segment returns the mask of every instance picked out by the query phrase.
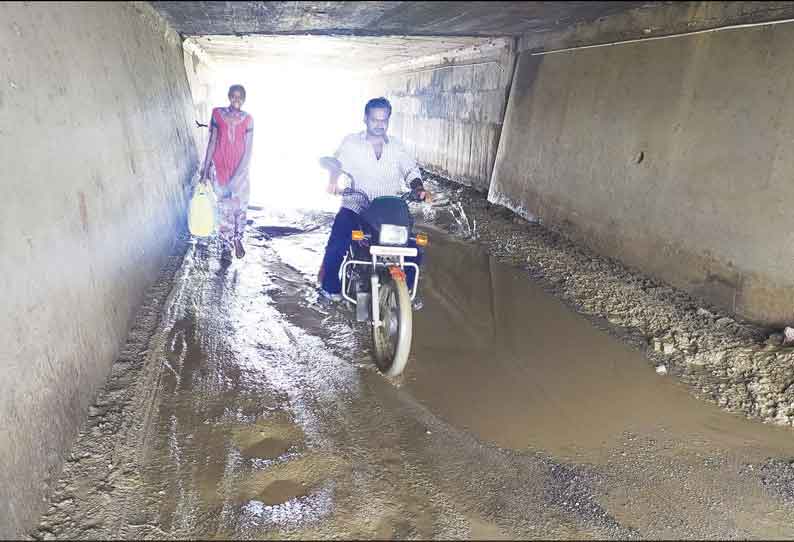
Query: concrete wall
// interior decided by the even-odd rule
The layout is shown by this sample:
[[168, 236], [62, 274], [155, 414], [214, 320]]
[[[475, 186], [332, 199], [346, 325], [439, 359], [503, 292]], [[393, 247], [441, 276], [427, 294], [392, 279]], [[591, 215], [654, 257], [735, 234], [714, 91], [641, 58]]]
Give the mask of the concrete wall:
[[190, 122], [196, 144], [200, 154], [200, 159], [204, 158], [202, 151], [206, 150], [209, 137], [209, 127], [200, 127], [197, 123], [209, 125], [213, 104], [213, 98], [214, 92], [211, 74], [213, 67], [212, 63], [205, 53], [193, 43], [192, 39], [188, 38], [183, 42], [185, 70], [193, 102], [193, 117]]
[[626, 5], [627, 9], [610, 13], [602, 13], [598, 18], [567, 25], [554, 25], [523, 34], [519, 42], [519, 51], [546, 51], [600, 44], [606, 44], [629, 40], [654, 38], [707, 30], [733, 25], [740, 25], [783, 20], [794, 18], [794, 2], [734, 1], [674, 1], [642, 5], [637, 7]]
[[179, 37], [145, 3], [19, 3], [0, 3], [0, 239], [0, 428], [0, 537], [19, 536], [32, 527], [93, 396], [105, 378], [127, 332], [131, 318], [161, 266], [184, 219], [185, 189], [198, 163], [191, 129], [192, 115]]
[[217, 76], [219, 67], [200, 46], [196, 44], [195, 38], [188, 38], [183, 41], [184, 57], [184, 65], [193, 104], [193, 111], [189, 121], [198, 150], [200, 161], [204, 159], [209, 138], [209, 128], [198, 126], [197, 122], [202, 124], [209, 125], [213, 107], [228, 105], [227, 93], [229, 84], [223, 86], [223, 79]]
[[745, 318], [777, 325], [794, 321], [794, 277], [791, 272], [794, 255], [794, 215], [789, 211], [794, 192], [794, 24], [779, 24], [536, 56], [521, 52], [512, 90], [488, 199], [562, 229], [600, 251], [668, 281]]
[[414, 62], [390, 67], [376, 77], [372, 85], [372, 93], [389, 97], [394, 109], [390, 129], [391, 133], [401, 138], [409, 147], [424, 167], [433, 172], [482, 191], [488, 190], [499, 140], [515, 58], [514, 40], [494, 39], [491, 45], [450, 53], [437, 58], [418, 59]]

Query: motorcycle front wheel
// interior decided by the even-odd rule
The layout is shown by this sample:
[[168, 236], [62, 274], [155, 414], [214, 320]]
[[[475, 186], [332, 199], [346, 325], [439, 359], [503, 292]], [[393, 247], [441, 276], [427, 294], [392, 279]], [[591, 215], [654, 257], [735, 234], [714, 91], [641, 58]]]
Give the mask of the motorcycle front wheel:
[[412, 341], [412, 309], [410, 296], [405, 280], [388, 277], [381, 286], [379, 290], [379, 313], [382, 324], [378, 327], [373, 327], [373, 339], [376, 364], [379, 370], [387, 376], [396, 376], [402, 373], [407, 363]]

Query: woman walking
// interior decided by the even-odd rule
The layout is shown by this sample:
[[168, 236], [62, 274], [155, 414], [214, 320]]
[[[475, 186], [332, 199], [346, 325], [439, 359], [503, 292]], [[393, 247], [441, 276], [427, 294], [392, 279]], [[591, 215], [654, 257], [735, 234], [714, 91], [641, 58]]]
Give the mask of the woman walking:
[[228, 96], [230, 103], [229, 107], [213, 108], [210, 126], [210, 137], [204, 163], [201, 172], [201, 182], [211, 181], [217, 200], [218, 227], [219, 239], [222, 245], [221, 260], [230, 263], [232, 247], [238, 259], [244, 257], [245, 253], [242, 243], [243, 234], [246, 223], [246, 213], [250, 192], [249, 171], [253, 134], [253, 117], [241, 109], [247, 93], [242, 85], [234, 85], [229, 88]]

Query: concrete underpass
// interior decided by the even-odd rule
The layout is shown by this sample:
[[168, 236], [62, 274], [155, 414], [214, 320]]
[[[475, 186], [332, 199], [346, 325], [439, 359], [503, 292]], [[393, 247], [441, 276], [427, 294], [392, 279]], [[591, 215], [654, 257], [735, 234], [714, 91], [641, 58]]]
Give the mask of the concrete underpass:
[[[794, 169], [794, 2], [180, 2], [50, 3], [0, 3], [0, 157], [3, 193], [0, 224], [0, 538], [117, 538], [395, 539], [794, 538], [794, 235], [789, 207]], [[362, 130], [363, 103], [382, 95], [394, 106], [389, 131], [416, 157], [433, 200], [411, 206], [417, 228], [431, 236], [419, 286], [425, 306], [414, 313], [414, 337], [406, 373], [388, 379], [374, 365], [369, 331], [345, 305], [319, 301], [315, 281], [340, 198], [324, 193], [327, 176], [316, 159], [333, 153], [346, 134]], [[227, 89], [238, 82], [248, 90], [244, 109], [256, 118], [244, 257], [225, 264], [215, 241], [190, 236], [186, 216], [207, 146], [211, 108], [228, 105]]]

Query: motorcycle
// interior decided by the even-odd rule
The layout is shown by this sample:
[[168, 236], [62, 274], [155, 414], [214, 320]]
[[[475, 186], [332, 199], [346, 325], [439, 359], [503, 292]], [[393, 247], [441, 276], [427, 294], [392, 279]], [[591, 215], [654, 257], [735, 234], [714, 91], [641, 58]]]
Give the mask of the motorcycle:
[[[343, 298], [354, 307], [357, 321], [371, 323], [373, 347], [376, 367], [387, 376], [396, 376], [402, 373], [408, 361], [412, 339], [413, 302], [417, 295], [420, 273], [419, 265], [405, 259], [417, 256], [419, 249], [428, 246], [428, 235], [413, 232], [413, 222], [407, 202], [421, 200], [412, 192], [397, 196], [378, 197], [371, 201], [365, 193], [355, 188], [355, 179], [341, 168], [341, 164], [335, 158], [324, 158], [319, 161], [327, 170], [345, 174], [350, 185], [343, 189], [342, 194], [360, 198], [365, 209], [361, 214], [361, 229], [352, 231], [351, 244], [340, 269]], [[414, 271], [413, 284], [409, 287], [406, 274], [408, 267]]]

